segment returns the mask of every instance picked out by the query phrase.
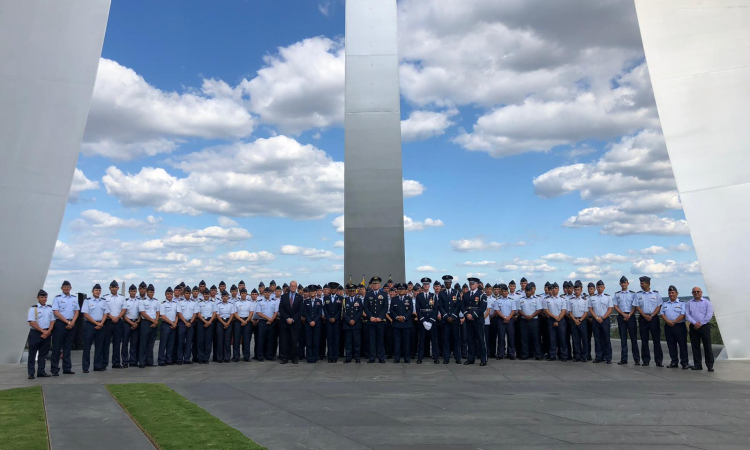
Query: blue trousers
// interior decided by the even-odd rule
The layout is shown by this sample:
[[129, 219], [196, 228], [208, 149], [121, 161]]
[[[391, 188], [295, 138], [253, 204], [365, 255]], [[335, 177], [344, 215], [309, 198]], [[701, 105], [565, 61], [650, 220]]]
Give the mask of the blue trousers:
[[260, 319], [259, 326], [258, 345], [260, 353], [257, 358], [262, 361], [266, 359], [271, 360], [275, 359], [273, 351], [274, 343], [275, 324], [268, 325], [266, 320]]
[[527, 358], [531, 356], [530, 351], [531, 353], [530, 345], [534, 345], [534, 357], [539, 358], [541, 357], [541, 346], [539, 330], [539, 324], [537, 319], [533, 319], [529, 321], [522, 317], [518, 319], [518, 324], [520, 329], [521, 345], [522, 350], [520, 356], [523, 358]]
[[651, 357], [649, 346], [649, 336], [653, 340], [654, 354], [655, 363], [662, 363], [663, 359], [663, 353], [661, 345], [661, 329], [659, 317], [653, 317], [651, 321], [648, 321], [644, 318], [639, 316], [639, 321], [641, 340], [641, 354], [643, 363], [650, 363]]
[[105, 321], [104, 330], [104, 353], [105, 367], [109, 363], [110, 353], [110, 346], [112, 346], [112, 365], [115, 366], [121, 365], [120, 354], [121, 356], [122, 336], [122, 329], [120, 323], [123, 320], [119, 318], [118, 323], [114, 323], [111, 319]]
[[242, 348], [243, 359], [249, 361], [250, 357], [250, 351], [252, 324], [249, 322], [244, 326], [237, 320], [233, 322], [233, 337], [234, 335], [233, 349], [234, 361], [239, 361], [240, 355], [240, 345]]
[[[497, 356], [502, 358], [507, 355], [509, 357], [516, 357], [515, 336], [515, 320], [511, 319], [506, 323], [500, 318], [498, 318], [497, 328], [498, 336], [498, 341]], [[507, 338], [507, 353], [506, 350], [506, 336]]]
[[55, 325], [52, 332], [51, 355], [51, 372], [56, 375], [60, 370], [59, 366], [61, 350], [62, 351], [63, 367], [63, 372], [68, 372], [72, 371], [71, 351], [73, 346], [73, 340], [75, 333], [75, 326], [68, 330], [64, 323], [60, 322]]
[[233, 325], [231, 322], [227, 328], [218, 321], [215, 326], [216, 328], [216, 340], [217, 358], [218, 362], [229, 362], [231, 357], [231, 342], [233, 330]]
[[305, 330], [306, 350], [307, 362], [318, 362], [320, 351], [320, 344], [321, 326], [318, 322], [314, 327], [306, 323], [304, 326]]
[[104, 354], [104, 348], [105, 334], [104, 327], [98, 330], [95, 329], [95, 325], [87, 321], [84, 324], [83, 348], [82, 363], [82, 369], [88, 372], [90, 365], [90, 352], [92, 344], [94, 345], [94, 370], [100, 370], [106, 368], [107, 364], [107, 360]]
[[176, 362], [181, 363], [191, 361], [192, 347], [195, 323], [191, 327], [187, 327], [182, 321], [178, 319], [177, 336], [177, 357]]
[[197, 353], [198, 361], [207, 363], [210, 358], [213, 345], [213, 338], [215, 322], [212, 322], [207, 328], [202, 321], [196, 324], [197, 344]]
[[410, 351], [411, 353], [410, 337], [411, 327], [401, 328], [393, 327], [394, 349], [394, 362], [399, 362], [402, 356], [406, 362], [410, 361]]
[[154, 348], [157, 332], [157, 327], [151, 328], [152, 323], [143, 319], [139, 325], [139, 355], [138, 364], [144, 366], [154, 366]]
[[429, 334], [431, 349], [430, 351], [433, 359], [437, 361], [439, 357], [438, 340], [437, 332], [438, 324], [433, 322], [433, 326], [429, 332], [425, 329], [422, 321], [417, 323], [418, 329], [418, 336], [419, 336], [417, 357], [418, 361], [423, 359], [427, 342], [427, 335]]
[[610, 318], [608, 317], [603, 319], [601, 324], [597, 320], [593, 320], [595, 347], [595, 356], [596, 360], [612, 361], [612, 352], [610, 336]]
[[341, 328], [341, 323], [338, 319], [335, 323], [331, 323], [326, 319], [325, 325], [327, 338], [328, 350], [328, 358], [333, 360], [338, 359], [339, 355], [340, 336]]
[[158, 364], [171, 364], [173, 360], [173, 352], [176, 330], [171, 328], [169, 324], [165, 322], [161, 322], [160, 329], [160, 340], [158, 358]]
[[453, 323], [443, 322], [441, 325], [443, 329], [443, 361], [450, 361], [451, 351], [453, 351], [453, 355], [456, 361], [461, 361], [461, 350], [460, 327], [459, 319], [454, 319]]
[[42, 339], [42, 333], [32, 328], [29, 332], [28, 339], [28, 346], [29, 350], [27, 367], [29, 376], [34, 376], [35, 363], [37, 363], [37, 375], [41, 375], [45, 373], [46, 358], [50, 348], [51, 335], [44, 339]]
[[688, 334], [686, 324], [687, 323], [684, 322], [680, 323], [676, 323], [674, 327], [665, 324], [664, 330], [672, 365], [678, 363], [678, 357], [681, 365], [686, 366], [689, 364], [689, 359], [687, 345], [687, 336]]
[[381, 361], [385, 361], [385, 348], [384, 344], [385, 322], [379, 322], [377, 323], [369, 323], [368, 329], [369, 333], [369, 345], [370, 349], [369, 354], [369, 360], [373, 362], [376, 358]]
[[467, 357], [468, 361], [472, 362], [478, 357], [482, 363], [487, 361], [487, 356], [486, 337], [484, 327], [484, 318], [480, 318], [472, 321], [467, 319], [465, 322], [467, 333], [468, 355]]
[[345, 338], [345, 359], [349, 362], [353, 357], [355, 360], [359, 360], [361, 356], [361, 345], [362, 329], [348, 329], [344, 330]]
[[[138, 362], [139, 340], [140, 336], [140, 324], [135, 329], [131, 329], [131, 326], [124, 319], [117, 323], [122, 329], [122, 336], [121, 357], [123, 365], [136, 365]], [[149, 326], [151, 322], [147, 322]]]
[[627, 322], [623, 319], [622, 315], [618, 315], [617, 318], [619, 335], [621, 343], [621, 361], [626, 362], [628, 361], [628, 335], [630, 338], [632, 348], [633, 358], [636, 362], [640, 362], [640, 355], [638, 347], [637, 326], [637, 319], [633, 314]]
[[572, 327], [573, 346], [574, 358], [578, 360], [587, 359], [590, 352], [590, 341], [588, 337], [588, 321], [585, 319], [581, 321], [580, 325], [575, 325], [575, 322], [571, 321]]
[[[549, 358], [556, 358], [558, 347], [559, 344], [562, 361], [566, 361], [569, 357], [566, 341], [566, 332], [567, 324], [565, 318], [558, 322], [551, 318], [548, 318], [549, 350]], [[557, 328], [553, 325], [557, 323]]]

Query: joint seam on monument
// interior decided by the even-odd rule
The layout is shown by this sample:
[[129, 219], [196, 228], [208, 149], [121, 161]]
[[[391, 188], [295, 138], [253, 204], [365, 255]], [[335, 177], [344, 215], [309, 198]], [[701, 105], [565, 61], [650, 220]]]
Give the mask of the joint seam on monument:
[[686, 78], [697, 77], [714, 74], [720, 74], [725, 72], [729, 72], [733, 71], [740, 70], [750, 69], [750, 65], [747, 65], [738, 67], [712, 71], [699, 72], [691, 74], [659, 79], [654, 81], [654, 83], [660, 83], [666, 81], [682, 79]]

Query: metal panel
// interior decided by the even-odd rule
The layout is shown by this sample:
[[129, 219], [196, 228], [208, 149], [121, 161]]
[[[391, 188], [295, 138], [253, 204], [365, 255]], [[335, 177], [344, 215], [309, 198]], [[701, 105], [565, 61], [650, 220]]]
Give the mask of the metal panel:
[[367, 277], [392, 275], [395, 280], [405, 280], [405, 270], [400, 114], [397, 36], [396, 0], [346, 0], [346, 44], [345, 205], [345, 277], [351, 275], [358, 279], [363, 273]]
[[635, 0], [642, 38], [662, 127], [681, 199], [708, 292], [711, 297], [729, 358], [750, 358], [750, 329], [746, 325], [750, 312], [747, 301], [737, 284], [750, 270], [750, 260], [746, 257], [750, 249], [750, 214], [745, 207], [750, 201], [750, 187], [747, 166], [750, 161], [749, 137], [750, 103], [750, 0]]
[[26, 311], [35, 301], [37, 291], [44, 283], [60, 228], [86, 122], [110, 7], [110, 0], [0, 0], [0, 147], [0, 210], [5, 211], [0, 220], [0, 245], [5, 255], [0, 261], [0, 285], [4, 287], [0, 299], [0, 307], [4, 313], [0, 315], [0, 363], [19, 363], [27, 335]]

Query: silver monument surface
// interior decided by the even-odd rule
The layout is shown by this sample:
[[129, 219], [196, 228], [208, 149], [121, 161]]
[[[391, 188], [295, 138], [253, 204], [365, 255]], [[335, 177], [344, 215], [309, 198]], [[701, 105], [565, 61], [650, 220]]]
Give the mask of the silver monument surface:
[[376, 274], [384, 278], [391, 274], [396, 281], [405, 281], [405, 266], [400, 103], [397, 31], [397, 0], [346, 0], [345, 178], [345, 276], [359, 280], [363, 273], [368, 279]]
[[750, 166], [750, 0], [634, 0], [652, 84], [661, 123], [681, 200], [703, 276], [712, 302], [729, 359], [750, 359], [750, 305], [743, 284], [750, 270]]
[[[87, 119], [110, 7], [110, 0], [0, 0], [0, 212], [0, 247], [4, 253], [0, 261], [0, 311], [0, 363], [16, 363], [20, 361], [27, 335], [26, 311], [36, 302], [37, 292], [44, 284], [60, 229]], [[88, 290], [88, 286], [76, 286], [81, 290]], [[57, 292], [50, 292], [49, 302]]]

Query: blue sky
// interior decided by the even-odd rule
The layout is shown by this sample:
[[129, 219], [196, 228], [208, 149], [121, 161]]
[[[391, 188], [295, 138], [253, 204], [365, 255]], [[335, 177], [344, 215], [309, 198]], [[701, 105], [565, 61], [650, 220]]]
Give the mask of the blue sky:
[[[81, 156], [46, 287], [54, 290], [66, 278], [82, 289], [111, 279], [152, 282], [160, 289], [178, 282], [259, 281], [299, 279], [303, 284], [343, 279], [343, 234], [337, 232], [343, 212], [343, 164], [344, 0], [320, 1], [275, 0], [165, 1], [113, 1]], [[635, 281], [642, 273], [653, 277], [656, 290], [675, 283], [682, 293], [704, 285], [676, 191], [656, 111], [632, 1], [596, 2], [577, 0], [551, 5], [544, 1], [436, 0], [403, 0], [399, 2], [407, 279], [451, 273], [463, 282], [470, 273], [492, 282], [516, 279], [605, 281], [613, 291], [621, 274]]]

